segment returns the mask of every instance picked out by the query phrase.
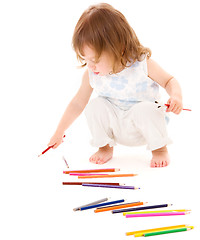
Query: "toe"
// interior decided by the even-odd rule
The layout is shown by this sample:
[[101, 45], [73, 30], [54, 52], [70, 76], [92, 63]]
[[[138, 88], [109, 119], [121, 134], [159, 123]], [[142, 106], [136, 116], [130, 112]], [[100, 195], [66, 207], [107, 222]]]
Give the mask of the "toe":
[[92, 155], [94, 156], [90, 157], [89, 161], [90, 159], [90, 162], [95, 163], [96, 163], [97, 159], [96, 161], [96, 156]]
[[155, 164], [154, 160], [153, 162], [152, 160], [151, 163], [150, 167], [152, 167], [152, 168], [156, 167]]
[[158, 161], [156, 164], [156, 167], [161, 167], [162, 165], [163, 164]]

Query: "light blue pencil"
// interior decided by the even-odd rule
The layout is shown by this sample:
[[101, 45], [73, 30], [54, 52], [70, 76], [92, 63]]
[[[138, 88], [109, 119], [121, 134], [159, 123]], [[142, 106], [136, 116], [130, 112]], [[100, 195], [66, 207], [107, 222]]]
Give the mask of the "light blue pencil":
[[118, 200], [104, 203], [98, 204], [93, 205], [81, 208], [80, 207], [80, 211], [84, 210], [93, 209], [91, 208], [96, 208], [104, 206], [111, 205], [123, 202], [126, 200], [122, 199], [120, 200]]

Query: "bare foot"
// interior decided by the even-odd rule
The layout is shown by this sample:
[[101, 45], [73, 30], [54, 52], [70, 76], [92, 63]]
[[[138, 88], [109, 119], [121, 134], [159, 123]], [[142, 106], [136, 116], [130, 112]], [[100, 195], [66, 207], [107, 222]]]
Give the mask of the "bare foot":
[[149, 166], [154, 167], [165, 167], [169, 165], [170, 160], [169, 155], [167, 149], [167, 147], [165, 146], [161, 148], [156, 150], [152, 151], [152, 156], [153, 156], [151, 161], [151, 165]]
[[100, 148], [99, 149], [95, 154], [94, 154], [90, 157], [89, 161], [96, 164], [103, 164], [110, 160], [112, 158], [113, 154], [113, 147], [111, 147], [108, 145], [105, 146]]

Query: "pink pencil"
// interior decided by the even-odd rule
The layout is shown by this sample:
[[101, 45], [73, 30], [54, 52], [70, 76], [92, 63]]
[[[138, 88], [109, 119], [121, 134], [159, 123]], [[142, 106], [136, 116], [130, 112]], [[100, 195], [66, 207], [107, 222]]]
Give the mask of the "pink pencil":
[[126, 215], [126, 218], [141, 217], [147, 217], [162, 216], [170, 216], [181, 215], [185, 215], [189, 213], [187, 212], [165, 212], [161, 213], [156, 213], [140, 214], [130, 214]]
[[69, 173], [69, 175], [74, 176], [85, 176], [98, 175], [109, 175], [107, 174], [98, 174], [94, 173], [96, 174], [88, 173]]
[[64, 174], [75, 173], [92, 173], [96, 172], [94, 173], [107, 172], [115, 172], [120, 171], [120, 169], [114, 168], [107, 168], [105, 169], [93, 169], [79, 170], [73, 170], [63, 171]]

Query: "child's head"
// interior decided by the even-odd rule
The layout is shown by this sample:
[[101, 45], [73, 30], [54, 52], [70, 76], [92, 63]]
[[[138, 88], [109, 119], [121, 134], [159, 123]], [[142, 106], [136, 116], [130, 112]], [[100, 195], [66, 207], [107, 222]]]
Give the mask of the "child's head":
[[150, 57], [151, 53], [150, 49], [143, 47], [140, 43], [134, 31], [131, 27], [122, 13], [115, 9], [110, 5], [105, 3], [101, 3], [96, 5], [90, 6], [81, 16], [75, 28], [72, 42], [73, 46], [78, 58], [83, 64], [83, 66], [87, 65], [83, 63], [84, 57], [84, 48], [87, 46], [95, 52], [95, 62], [98, 62], [100, 56], [104, 53], [108, 54], [112, 60], [112, 72], [116, 73], [117, 69], [120, 66], [126, 67], [128, 62], [133, 62], [140, 59], [142, 54], [147, 54], [148, 57]]

